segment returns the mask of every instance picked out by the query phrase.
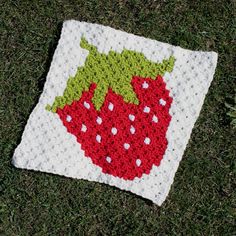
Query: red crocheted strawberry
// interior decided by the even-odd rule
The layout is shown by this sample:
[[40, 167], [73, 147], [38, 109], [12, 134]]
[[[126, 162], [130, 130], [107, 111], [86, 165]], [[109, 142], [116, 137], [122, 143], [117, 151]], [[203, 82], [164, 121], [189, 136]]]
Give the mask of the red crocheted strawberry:
[[56, 98], [53, 105], [46, 108], [57, 113], [70, 134], [75, 135], [85, 153], [85, 156], [90, 158], [94, 164], [100, 166], [103, 172], [115, 176], [128, 180], [132, 180], [136, 177], [140, 177], [144, 174], [149, 174], [154, 164], [158, 166], [165, 152], [167, 145], [166, 133], [171, 119], [169, 112], [172, 100], [163, 80], [162, 75], [167, 71], [171, 72], [175, 60], [171, 57], [159, 64], [147, 60], [143, 54], [123, 49], [123, 53], [117, 53], [112, 51], [107, 55], [99, 53], [95, 47], [88, 44], [86, 40], [82, 39], [81, 46], [91, 52], [86, 59], [84, 67], [79, 67], [76, 76], [69, 79], [65, 90], [63, 96]]

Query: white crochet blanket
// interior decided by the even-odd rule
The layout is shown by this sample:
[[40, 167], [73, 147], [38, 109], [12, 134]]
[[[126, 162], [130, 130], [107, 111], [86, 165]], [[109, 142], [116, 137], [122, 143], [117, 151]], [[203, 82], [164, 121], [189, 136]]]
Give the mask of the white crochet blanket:
[[29, 118], [20, 143], [14, 152], [13, 163], [16, 167], [57, 174], [78, 179], [84, 179], [108, 184], [134, 193], [150, 200], [159, 205], [166, 199], [178, 167], [191, 134], [195, 122], [200, 112], [206, 94], [213, 78], [217, 62], [217, 54], [213, 52], [192, 51], [128, 33], [105, 26], [71, 20], [64, 22], [60, 39], [49, 70], [43, 92], [37, 105], [34, 109]]

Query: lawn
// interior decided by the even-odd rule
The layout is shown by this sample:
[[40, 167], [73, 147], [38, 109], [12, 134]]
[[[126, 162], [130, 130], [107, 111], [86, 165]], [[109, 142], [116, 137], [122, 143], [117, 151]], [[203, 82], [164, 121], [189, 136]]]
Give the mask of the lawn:
[[[107, 0], [95, 0], [15, 1], [0, 1], [0, 151], [1, 155], [0, 168], [0, 235], [159, 235], [235, 235], [236, 179], [236, 145], [235, 132], [232, 128], [225, 104], [234, 93], [235, 81], [235, 29], [236, 5], [234, 0], [190, 0], [175, 1]], [[149, 201], [113, 187], [83, 180], [75, 180], [55, 175], [16, 169], [10, 164], [13, 152], [20, 140], [25, 124], [41, 93], [54, 51], [58, 42], [63, 20], [72, 19], [103, 24], [132, 33], [194, 50], [212, 50], [219, 53], [218, 66], [199, 118], [196, 123], [182, 161], [178, 170], [168, 198], [160, 208]]]

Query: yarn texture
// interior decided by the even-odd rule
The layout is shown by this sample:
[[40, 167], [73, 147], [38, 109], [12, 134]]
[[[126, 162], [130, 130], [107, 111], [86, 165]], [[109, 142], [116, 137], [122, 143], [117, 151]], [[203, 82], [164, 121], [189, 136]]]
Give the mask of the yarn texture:
[[176, 172], [191, 134], [192, 129], [199, 114], [214, 74], [217, 62], [217, 54], [213, 52], [192, 51], [131, 34], [105, 26], [72, 20], [64, 22], [60, 39], [49, 70], [43, 92], [27, 123], [20, 143], [13, 154], [13, 163], [16, 167], [63, 175], [69, 177], [105, 183], [134, 193], [150, 200], [159, 205], [163, 203], [168, 194]]

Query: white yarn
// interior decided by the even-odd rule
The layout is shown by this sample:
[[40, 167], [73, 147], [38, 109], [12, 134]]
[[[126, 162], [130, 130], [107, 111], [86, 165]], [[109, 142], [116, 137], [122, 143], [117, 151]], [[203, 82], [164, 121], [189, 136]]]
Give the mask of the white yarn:
[[[166, 199], [179, 164], [191, 134], [192, 129], [201, 109], [206, 94], [212, 80], [217, 62], [217, 54], [213, 52], [192, 51], [131, 34], [100, 25], [71, 20], [64, 22], [60, 40], [56, 49], [42, 94], [37, 105], [34, 109], [30, 116], [22, 136], [21, 142], [16, 149], [13, 156], [13, 163], [16, 167], [35, 170], [57, 174], [79, 179], [84, 179], [108, 184], [134, 193], [150, 200], [159, 205]], [[167, 133], [168, 146], [159, 167], [154, 165], [149, 175], [144, 174], [141, 178], [136, 178], [132, 181], [126, 180], [103, 173], [100, 167], [93, 164], [90, 158], [84, 157], [84, 152], [74, 136], [67, 132], [58, 115], [44, 109], [47, 104], [52, 104], [56, 96], [62, 95], [67, 83], [69, 76], [74, 76], [78, 67], [83, 65], [88, 54], [87, 50], [80, 48], [80, 39], [83, 34], [88, 42], [96, 46], [99, 52], [108, 53], [111, 49], [118, 52], [122, 52], [123, 48], [144, 53], [147, 58], [155, 62], [160, 62], [172, 55], [176, 58], [175, 66], [172, 72], [164, 74], [164, 79], [173, 101], [170, 109], [170, 113], [172, 117]], [[158, 118], [154, 116], [152, 122], [158, 122]], [[111, 132], [115, 135], [117, 131], [115, 127]], [[86, 132], [86, 126], [82, 125], [83, 132]], [[84, 103], [85, 107], [89, 109], [89, 103]], [[141, 164], [140, 159], [136, 160], [137, 165]], [[144, 84], [143, 87], [148, 89], [148, 84]], [[111, 157], [107, 157], [108, 162], [112, 161]], [[71, 122], [71, 117], [67, 117], [67, 121]], [[108, 107], [113, 110], [113, 103]], [[164, 106], [166, 101], [160, 101]], [[147, 144], [152, 140], [146, 139]], [[125, 144], [126, 148], [129, 148], [129, 144]], [[135, 132], [135, 130], [131, 128], [131, 132]], [[97, 122], [102, 122], [99, 118]]]

